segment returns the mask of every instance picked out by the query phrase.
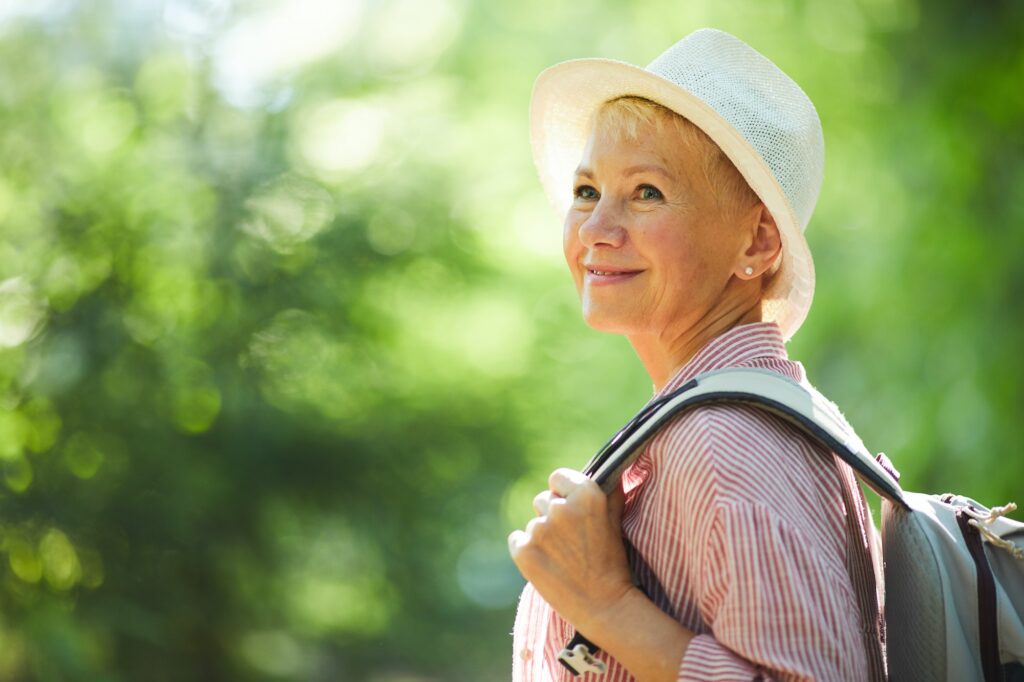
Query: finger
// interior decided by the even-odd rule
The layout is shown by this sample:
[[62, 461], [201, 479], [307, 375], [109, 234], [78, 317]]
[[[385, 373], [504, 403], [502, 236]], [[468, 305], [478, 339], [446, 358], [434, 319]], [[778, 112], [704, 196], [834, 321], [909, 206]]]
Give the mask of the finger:
[[543, 532], [546, 520], [546, 517], [542, 516], [537, 516], [530, 520], [529, 520], [525, 527], [524, 532], [526, 536], [526, 540], [532, 539]]
[[561, 519], [564, 512], [568, 504], [568, 500], [565, 498], [557, 496], [552, 494], [552, 496], [547, 507], [545, 517], [537, 517], [538, 519], [543, 518], [553, 521], [557, 518]]
[[507, 540], [510, 556], [515, 558], [519, 550], [528, 539], [527, 534], [521, 530], [515, 530], [510, 533]]
[[533, 499], [533, 509], [538, 516], [542, 516], [547, 514], [554, 495], [550, 490], [539, 492]]
[[590, 479], [581, 472], [567, 468], [560, 468], [553, 471], [549, 478], [549, 487], [552, 492], [562, 497], [567, 497], [580, 487], [586, 485]]

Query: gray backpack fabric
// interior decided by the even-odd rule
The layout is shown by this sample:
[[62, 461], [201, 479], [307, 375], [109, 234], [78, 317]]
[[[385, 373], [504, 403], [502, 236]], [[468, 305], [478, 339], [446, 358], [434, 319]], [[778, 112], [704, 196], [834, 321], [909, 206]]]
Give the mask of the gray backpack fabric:
[[[660, 427], [686, 409], [717, 402], [746, 403], [775, 413], [802, 429], [848, 463], [864, 483], [882, 497], [882, 553], [884, 565], [887, 667], [893, 681], [1024, 682], [1024, 524], [1005, 516], [1015, 505], [989, 509], [971, 499], [953, 495], [931, 495], [902, 491], [897, 475], [883, 455], [872, 456], [837, 408], [809, 384], [799, 383], [767, 370], [731, 368], [702, 374], [676, 391], [649, 405], [597, 453], [585, 470], [606, 492], [616, 486], [620, 476]], [[578, 635], [563, 653], [562, 663], [576, 673], [597, 649]]]
[[[882, 533], [885, 568], [885, 608], [889, 669], [892, 680], [1024, 680], [1024, 551], [1024, 524], [994, 514], [972, 499], [949, 495], [939, 496], [904, 492], [903, 498], [910, 508], [910, 512], [887, 501], [883, 503]], [[991, 574], [988, 614], [983, 606], [985, 590], [979, 591], [979, 573], [986, 569], [977, 565], [958, 522], [958, 515], [977, 522], [971, 530]]]

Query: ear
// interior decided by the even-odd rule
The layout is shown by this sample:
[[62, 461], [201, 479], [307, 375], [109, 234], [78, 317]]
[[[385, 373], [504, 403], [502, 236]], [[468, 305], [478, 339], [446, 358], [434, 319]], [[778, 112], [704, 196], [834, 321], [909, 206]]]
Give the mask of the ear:
[[782, 248], [780, 231], [774, 219], [763, 203], [759, 203], [743, 216], [743, 228], [745, 232], [744, 250], [738, 261], [736, 275], [742, 279], [756, 279], [766, 272], [770, 271], [780, 254]]

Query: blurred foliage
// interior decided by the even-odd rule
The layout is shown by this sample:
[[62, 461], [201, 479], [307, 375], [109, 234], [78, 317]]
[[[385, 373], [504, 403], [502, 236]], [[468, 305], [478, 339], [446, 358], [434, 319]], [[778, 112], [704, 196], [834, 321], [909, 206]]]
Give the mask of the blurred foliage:
[[4, 0], [0, 13], [0, 680], [368, 680], [379, 682], [507, 679], [514, 600], [523, 582], [507, 558], [504, 535], [530, 517], [530, 500], [555, 465], [578, 465], [649, 396], [650, 386], [624, 339], [593, 334], [581, 323], [570, 281], [562, 272], [559, 229], [534, 178], [525, 126], [530, 86], [539, 70], [562, 59], [601, 55], [645, 63], [689, 30], [708, 24], [736, 33], [775, 60], [807, 89], [823, 117], [828, 153], [825, 187], [808, 234], [819, 272], [816, 305], [790, 348], [816, 383], [843, 406], [870, 446], [890, 453], [911, 489], [961, 492], [995, 503], [1024, 498], [1024, 459], [1020, 451], [1024, 324], [1024, 4], [891, 0], [684, 2], [397, 0], [95, 0]]

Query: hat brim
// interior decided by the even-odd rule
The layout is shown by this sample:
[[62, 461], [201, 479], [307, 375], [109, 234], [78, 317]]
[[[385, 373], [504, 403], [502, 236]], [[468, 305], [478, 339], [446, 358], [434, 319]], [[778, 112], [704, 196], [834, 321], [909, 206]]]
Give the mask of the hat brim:
[[704, 131], [733, 163], [773, 216], [779, 228], [782, 242], [782, 262], [763, 298], [763, 319], [777, 323], [787, 341], [805, 320], [813, 296], [815, 277], [812, 257], [801, 227], [782, 189], [763, 159], [739, 132], [706, 103], [668, 80], [634, 65], [614, 59], [575, 59], [555, 65], [540, 73], [534, 85], [530, 108], [531, 142], [534, 160], [545, 192], [558, 214], [564, 216], [572, 200], [572, 178], [584, 150], [588, 133], [587, 126], [594, 111], [605, 102], [621, 96], [638, 96], [657, 102], [686, 118]]

